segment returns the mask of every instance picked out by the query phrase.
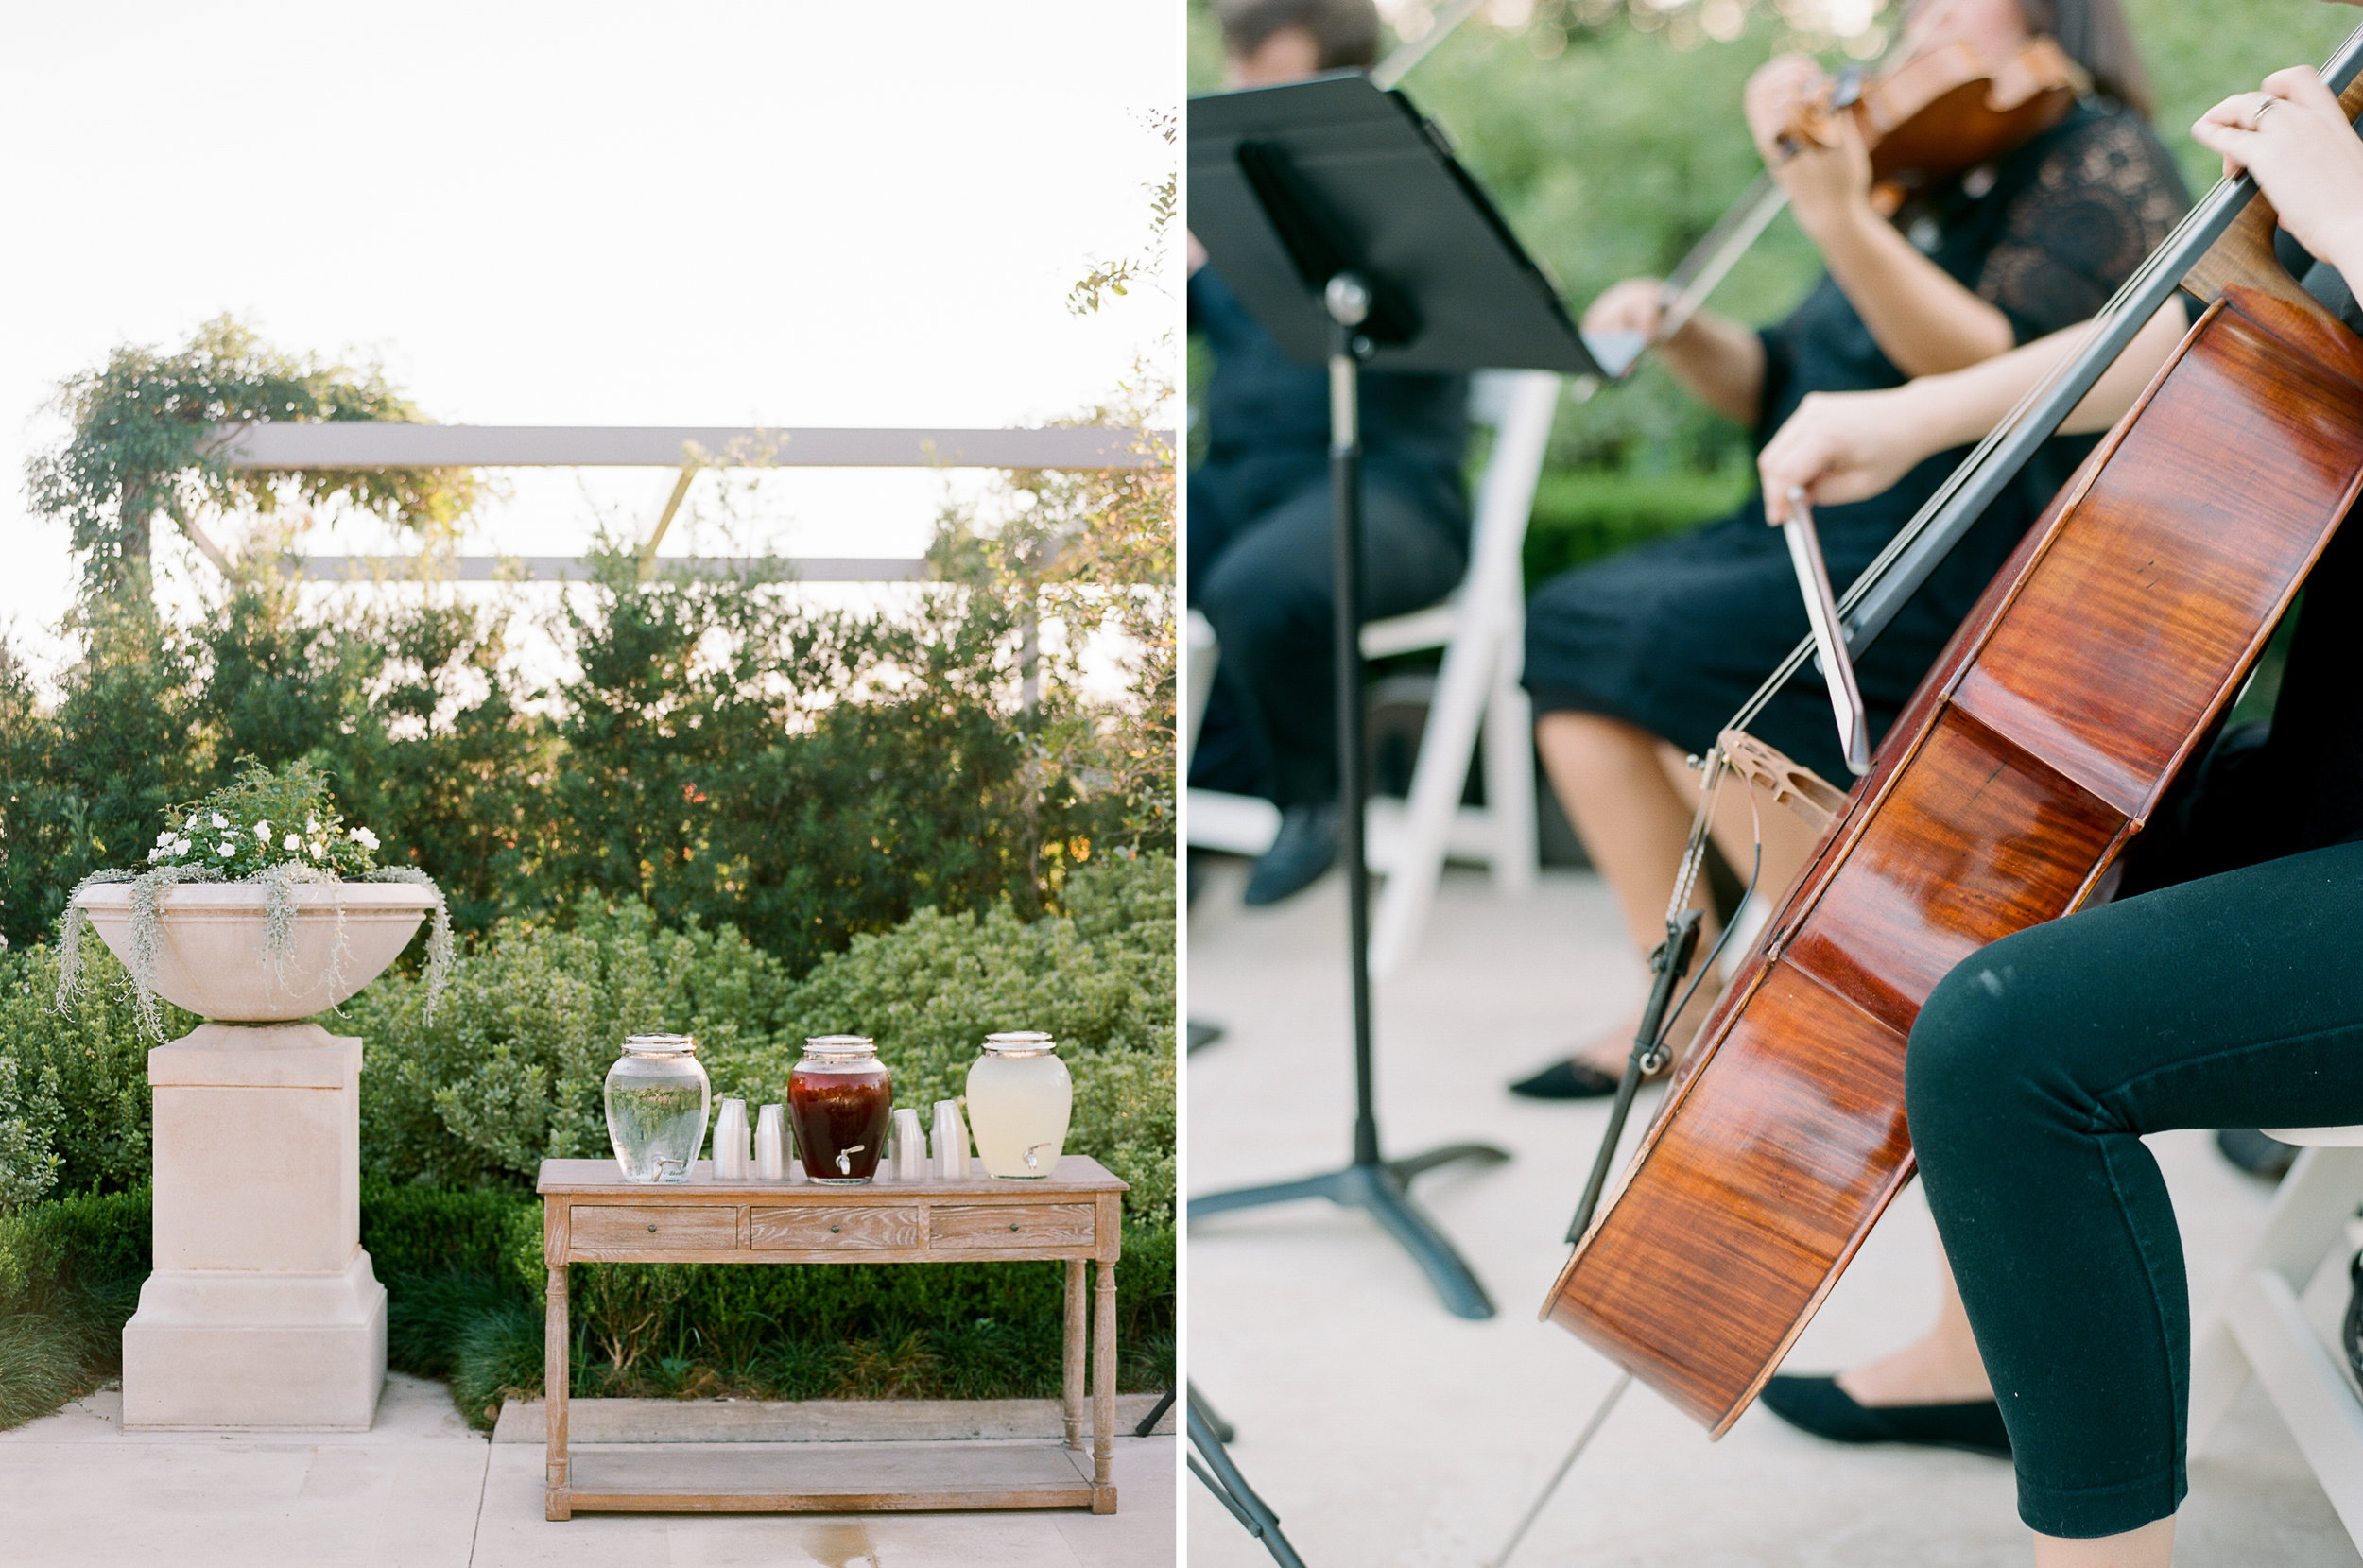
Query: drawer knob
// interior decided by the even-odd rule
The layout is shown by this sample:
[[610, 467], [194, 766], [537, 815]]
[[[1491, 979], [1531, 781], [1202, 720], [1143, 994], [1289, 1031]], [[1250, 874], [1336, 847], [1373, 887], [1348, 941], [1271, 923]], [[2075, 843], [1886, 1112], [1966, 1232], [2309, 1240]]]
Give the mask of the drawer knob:
[[836, 1224], [832, 1224], [829, 1228], [831, 1234], [839, 1233], [839, 1226]]
[[1019, 1232], [1021, 1228], [1020, 1224], [1012, 1222], [1009, 1227], [1009, 1231], [1013, 1232]]
[[655, 1224], [651, 1223], [647, 1228], [647, 1232], [651, 1233], [655, 1233], [658, 1228]]

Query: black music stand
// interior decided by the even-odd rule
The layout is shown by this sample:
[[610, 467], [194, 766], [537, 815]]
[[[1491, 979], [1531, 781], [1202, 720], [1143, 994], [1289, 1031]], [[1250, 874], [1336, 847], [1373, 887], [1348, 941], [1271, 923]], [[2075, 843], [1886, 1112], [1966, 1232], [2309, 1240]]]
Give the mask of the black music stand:
[[1364, 843], [1368, 778], [1364, 753], [1361, 655], [1359, 367], [1462, 372], [1502, 367], [1601, 374], [1551, 286], [1439, 134], [1399, 93], [1382, 92], [1359, 73], [1339, 73], [1279, 86], [1194, 98], [1189, 102], [1190, 227], [1244, 306], [1294, 358], [1330, 365], [1337, 587], [1335, 648], [1356, 1080], [1353, 1163], [1305, 1180], [1190, 1198], [1188, 1218], [1318, 1196], [1367, 1211], [1413, 1256], [1456, 1317], [1488, 1318], [1495, 1310], [1480, 1283], [1407, 1193], [1412, 1178], [1453, 1162], [1504, 1162], [1507, 1153], [1487, 1144], [1460, 1143], [1392, 1162], [1382, 1157], [1375, 1118], [1368, 951], [1368, 871]]

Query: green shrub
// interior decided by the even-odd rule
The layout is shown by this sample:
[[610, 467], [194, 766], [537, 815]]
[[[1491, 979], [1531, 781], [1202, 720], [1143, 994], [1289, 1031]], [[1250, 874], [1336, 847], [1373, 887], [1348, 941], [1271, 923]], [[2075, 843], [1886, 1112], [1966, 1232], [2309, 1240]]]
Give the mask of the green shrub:
[[664, 931], [645, 905], [580, 903], [567, 927], [505, 920], [458, 962], [433, 1023], [426, 1022], [422, 982], [390, 974], [347, 1005], [344, 1025], [370, 1042], [362, 1086], [363, 1165], [373, 1180], [438, 1186], [529, 1185], [543, 1158], [605, 1155], [603, 1079], [626, 1034], [664, 1030], [696, 1033], [717, 1095], [737, 1094], [754, 1104], [785, 1100], [787, 1076], [807, 1035], [854, 1030], [872, 1035], [896, 1076], [898, 1102], [920, 1107], [964, 1093], [964, 1073], [987, 1032], [1034, 1026], [1058, 1034], [1078, 1087], [1071, 1149], [1096, 1157], [1133, 1185], [1127, 1211], [1142, 1223], [1162, 1224], [1172, 1215], [1175, 1076], [1172, 1033], [1175, 960], [1172, 860], [1151, 855], [1095, 857], [1068, 880], [1072, 914], [1023, 923], [1003, 905], [980, 916], [923, 910], [888, 934], [863, 937], [793, 983], [779, 963], [729, 929]]
[[1090, 861], [1070, 881], [1071, 916], [1022, 923], [1007, 906], [953, 916], [925, 909], [890, 933], [857, 938], [849, 949], [821, 962], [791, 990], [785, 1028], [774, 1043], [719, 1049], [710, 1066], [719, 1093], [742, 1094], [752, 1104], [785, 1100], [787, 1077], [804, 1037], [845, 1031], [871, 1035], [894, 1075], [897, 1103], [925, 1110], [937, 1099], [963, 1097], [966, 1074], [986, 1034], [1016, 1027], [1053, 1033], [1075, 1081], [1075, 1111], [1066, 1148], [1096, 1159], [1130, 1183], [1126, 1212], [1141, 1224], [1166, 1224], [1173, 1215], [1176, 1087], [1174, 1025], [1176, 950], [1172, 861], [1155, 854]]
[[[580, 1397], [730, 1395], [756, 1398], [1041, 1397], [1059, 1390], [1062, 1266], [1035, 1264], [796, 1267], [577, 1265], [570, 1272], [573, 1391]], [[457, 1406], [480, 1426], [492, 1419], [503, 1397], [538, 1397], [543, 1392], [544, 1274], [540, 1200], [516, 1190], [449, 1190], [369, 1183], [362, 1192], [361, 1237], [388, 1297], [388, 1365], [398, 1371], [451, 1379]], [[118, 1371], [120, 1335], [152, 1256], [149, 1197], [144, 1189], [48, 1201], [0, 1221], [0, 1429], [45, 1413]], [[1176, 1232], [1169, 1228], [1127, 1230], [1119, 1273], [1120, 1380], [1126, 1388], [1163, 1387], [1174, 1375]]]
[[[149, 1094], [147, 1078], [147, 1040], [140, 1031], [129, 974], [95, 938], [83, 942], [83, 984], [67, 1013], [55, 1009], [58, 967], [55, 952], [45, 947], [0, 954], [0, 1214], [53, 1190], [71, 1192], [119, 1191], [147, 1181], [149, 1168]], [[166, 1006], [166, 1033], [173, 1036], [195, 1026], [196, 1018]]]
[[[731, 924], [798, 973], [860, 933], [888, 930], [919, 907], [980, 908], [1005, 899], [1029, 918], [1058, 899], [1069, 867], [1095, 852], [1172, 847], [1171, 783], [1140, 757], [1170, 747], [1170, 681], [1105, 704], [1049, 659], [1031, 712], [1016, 702], [1022, 607], [1052, 590], [979, 564], [992, 542], [967, 538], [957, 583], [860, 614], [816, 604], [785, 584], [787, 562], [759, 560], [745, 578], [664, 577], [643, 584], [631, 551], [609, 552], [548, 629], [567, 659], [547, 691], [523, 684], [512, 649], [531, 628], [520, 604], [457, 605], [440, 587], [305, 606], [266, 540], [194, 622], [181, 627], [94, 606], [76, 626], [83, 645], [48, 702], [8, 649], [0, 653], [0, 931], [21, 946], [51, 933], [73, 886], [92, 870], [136, 867], [165, 824], [164, 807], [225, 784], [244, 762], [309, 764], [330, 774], [342, 811], [444, 887], [458, 929], [482, 932], [502, 916], [564, 921], [581, 898], [647, 904], [666, 926]], [[1089, 606], [1071, 593], [1050, 606], [1078, 625]]]
[[91, 1391], [119, 1370], [120, 1330], [135, 1307], [150, 1257], [147, 1194], [142, 1191], [78, 1196], [0, 1215], [0, 1430], [49, 1413], [67, 1401]]
[[779, 1025], [787, 981], [781, 965], [731, 930], [663, 930], [644, 904], [605, 905], [585, 897], [568, 926], [505, 919], [457, 962], [434, 1020], [426, 1020], [424, 982], [400, 974], [386, 976], [347, 1005], [343, 1025], [369, 1042], [361, 1099], [363, 1170], [376, 1180], [444, 1186], [530, 1185], [543, 1157], [589, 1157], [608, 1152], [601, 1089], [622, 1040], [630, 1033], [686, 1030], [722, 1050], [749, 1036], [768, 1042]]

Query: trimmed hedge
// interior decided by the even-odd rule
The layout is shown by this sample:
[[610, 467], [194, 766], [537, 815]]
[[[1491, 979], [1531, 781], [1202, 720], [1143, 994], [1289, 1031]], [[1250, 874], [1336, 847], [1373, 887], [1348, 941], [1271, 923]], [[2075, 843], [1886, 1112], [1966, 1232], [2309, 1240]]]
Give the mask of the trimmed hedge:
[[[1037, 1397], [1056, 1394], [1061, 1377], [1061, 1265], [1031, 1264], [799, 1267], [577, 1265], [570, 1271], [576, 1396], [807, 1398]], [[511, 1190], [452, 1191], [370, 1183], [362, 1192], [362, 1241], [388, 1295], [388, 1362], [395, 1370], [450, 1380], [458, 1406], [475, 1425], [490, 1424], [503, 1398], [542, 1395], [543, 1266], [539, 1199]], [[65, 1198], [0, 1222], [0, 1429], [45, 1414], [119, 1372], [120, 1329], [134, 1309], [151, 1255], [150, 1204], [145, 1190]], [[1119, 1382], [1128, 1388], [1164, 1387], [1174, 1378], [1176, 1232], [1165, 1228], [1127, 1230], [1120, 1277]]]

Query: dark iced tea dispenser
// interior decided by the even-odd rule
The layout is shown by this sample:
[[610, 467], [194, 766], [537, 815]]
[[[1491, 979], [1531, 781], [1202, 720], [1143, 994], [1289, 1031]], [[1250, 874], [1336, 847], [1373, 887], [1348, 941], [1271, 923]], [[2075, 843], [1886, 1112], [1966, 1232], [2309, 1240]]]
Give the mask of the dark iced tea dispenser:
[[807, 1039], [802, 1058], [792, 1071], [788, 1094], [789, 1111], [807, 1179], [821, 1184], [856, 1184], [871, 1181], [887, 1138], [892, 1103], [891, 1074], [877, 1059], [873, 1041], [863, 1036], [840, 1035]]

